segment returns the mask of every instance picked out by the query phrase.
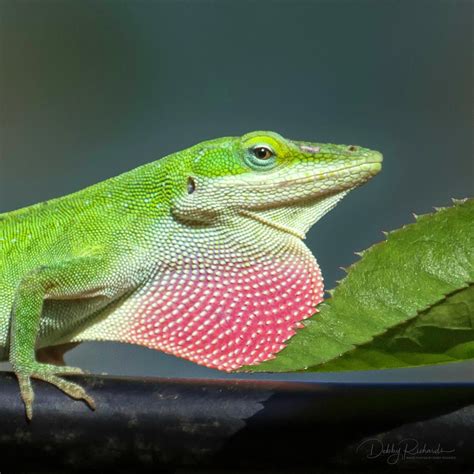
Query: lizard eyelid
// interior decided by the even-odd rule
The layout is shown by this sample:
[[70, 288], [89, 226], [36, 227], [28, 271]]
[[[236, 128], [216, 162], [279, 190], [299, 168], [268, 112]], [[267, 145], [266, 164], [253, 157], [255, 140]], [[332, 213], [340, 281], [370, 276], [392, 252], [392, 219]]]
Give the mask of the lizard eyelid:
[[272, 149], [268, 147], [263, 145], [259, 145], [252, 148], [252, 152], [258, 159], [265, 160], [270, 158], [275, 155]]

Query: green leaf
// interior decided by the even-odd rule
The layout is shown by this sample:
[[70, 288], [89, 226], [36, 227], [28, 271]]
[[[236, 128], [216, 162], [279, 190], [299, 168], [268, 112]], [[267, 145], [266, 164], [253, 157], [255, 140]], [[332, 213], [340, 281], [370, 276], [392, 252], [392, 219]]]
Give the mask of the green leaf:
[[455, 201], [453, 207], [440, 209], [432, 215], [416, 216], [417, 222], [387, 234], [387, 240], [375, 245], [363, 253], [363, 258], [349, 268], [347, 276], [333, 292], [333, 297], [318, 306], [319, 312], [305, 322], [306, 328], [299, 331], [276, 358], [256, 366], [247, 366], [242, 370], [273, 372], [303, 370], [340, 370], [396, 367], [431, 364], [474, 357], [472, 288], [468, 288], [474, 281], [474, 200]]
[[390, 329], [370, 342], [344, 354], [340, 357], [309, 369], [315, 371], [365, 370], [372, 369], [395, 368], [460, 361], [474, 357], [474, 285], [454, 293], [425, 311], [421, 312], [417, 317], [400, 326]]

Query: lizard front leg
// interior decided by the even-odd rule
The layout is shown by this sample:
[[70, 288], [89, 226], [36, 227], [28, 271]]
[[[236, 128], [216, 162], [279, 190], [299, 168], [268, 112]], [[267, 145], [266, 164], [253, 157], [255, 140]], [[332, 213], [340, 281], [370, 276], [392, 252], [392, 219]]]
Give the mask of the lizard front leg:
[[35, 350], [40, 324], [44, 300], [48, 298], [69, 298], [73, 299], [86, 298], [91, 294], [101, 293], [105, 296], [112, 296], [104, 283], [100, 281], [105, 262], [101, 259], [94, 257], [82, 257], [49, 266], [41, 266], [28, 273], [22, 280], [17, 289], [12, 312], [10, 339], [10, 360], [20, 385], [21, 396], [24, 402], [28, 419], [32, 419], [32, 407], [34, 394], [31, 382], [31, 377], [51, 383], [73, 398], [84, 400], [93, 410], [95, 406], [94, 401], [80, 385], [60, 378], [57, 374], [79, 374], [84, 373], [82, 369], [74, 367], [60, 366], [38, 362], [35, 357]]

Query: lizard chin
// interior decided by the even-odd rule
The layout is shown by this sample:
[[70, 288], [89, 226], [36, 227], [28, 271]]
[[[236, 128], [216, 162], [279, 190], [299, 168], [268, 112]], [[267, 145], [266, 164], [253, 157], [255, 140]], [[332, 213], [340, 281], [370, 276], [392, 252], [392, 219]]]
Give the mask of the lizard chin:
[[291, 228], [283, 224], [275, 222], [260, 215], [258, 213], [247, 210], [239, 210], [239, 215], [250, 218], [258, 222], [291, 235], [301, 240], [305, 240], [305, 233], [299, 231]]
[[240, 209], [236, 212], [241, 216], [255, 221], [266, 226], [297, 238], [299, 240], [304, 240], [307, 232], [319, 219], [336, 206], [339, 201], [350, 192], [354, 188], [351, 188], [323, 196], [316, 196], [296, 201], [287, 206], [263, 209]]

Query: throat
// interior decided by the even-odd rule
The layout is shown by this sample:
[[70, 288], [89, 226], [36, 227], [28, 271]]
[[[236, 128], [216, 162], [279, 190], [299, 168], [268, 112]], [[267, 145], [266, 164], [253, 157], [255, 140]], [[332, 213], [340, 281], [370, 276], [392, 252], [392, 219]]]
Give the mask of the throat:
[[242, 216], [250, 218], [256, 220], [256, 221], [271, 227], [278, 230], [285, 232], [298, 238], [299, 239], [305, 239], [305, 234], [284, 224], [278, 223], [255, 212], [247, 210], [240, 210], [239, 213]]
[[[128, 314], [128, 328], [121, 341], [143, 345], [185, 358], [202, 365], [226, 371], [235, 370], [245, 365], [257, 364], [273, 357], [286, 346], [286, 342], [302, 325], [301, 321], [313, 315], [317, 304], [323, 300], [323, 286], [321, 273], [314, 257], [301, 240], [280, 236], [280, 247], [270, 242], [275, 231], [256, 222], [247, 226], [248, 232], [230, 235], [212, 242], [209, 236], [203, 251], [186, 249], [187, 257], [181, 260], [179, 266], [159, 268], [153, 277], [122, 310]], [[257, 232], [264, 237], [256, 239], [257, 244], [250, 246], [248, 239], [255, 238]]]
[[327, 213], [336, 206], [339, 201], [350, 191], [348, 189], [343, 191], [328, 195], [303, 199], [286, 206], [272, 207], [257, 210], [239, 209], [239, 214], [248, 220], [249, 218], [266, 226], [279, 230], [303, 240], [308, 230], [320, 219]]

